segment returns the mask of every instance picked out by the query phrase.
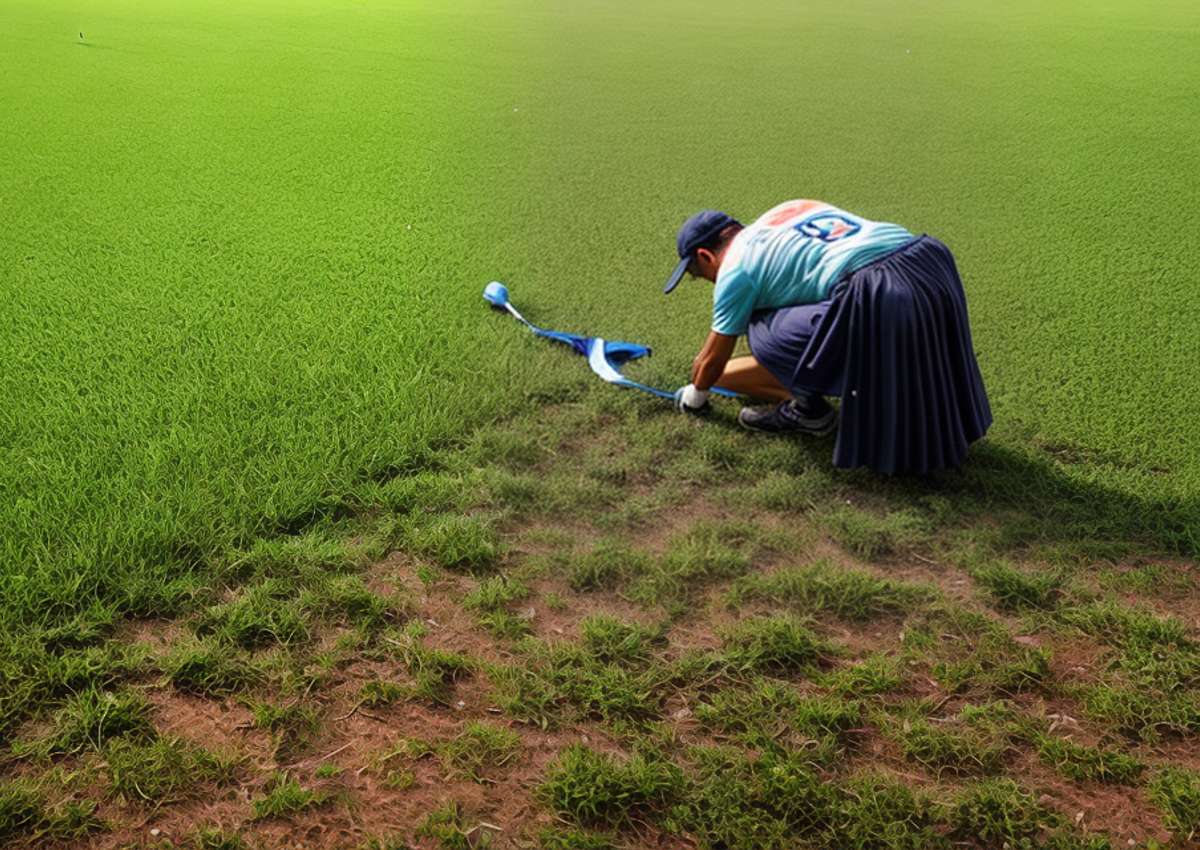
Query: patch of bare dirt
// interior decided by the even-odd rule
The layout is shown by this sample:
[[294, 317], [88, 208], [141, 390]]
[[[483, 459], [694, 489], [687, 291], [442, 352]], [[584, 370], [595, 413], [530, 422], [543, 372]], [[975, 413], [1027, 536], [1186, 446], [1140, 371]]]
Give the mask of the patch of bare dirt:
[[1164, 827], [1159, 810], [1147, 798], [1142, 788], [1095, 782], [1076, 783], [1064, 778], [1045, 765], [1032, 753], [1023, 753], [1016, 763], [1009, 767], [1010, 773], [1021, 777], [1022, 784], [1040, 799], [1044, 805], [1056, 810], [1083, 830], [1105, 834], [1117, 849], [1131, 841], [1140, 846], [1152, 839], [1166, 844], [1172, 834]]

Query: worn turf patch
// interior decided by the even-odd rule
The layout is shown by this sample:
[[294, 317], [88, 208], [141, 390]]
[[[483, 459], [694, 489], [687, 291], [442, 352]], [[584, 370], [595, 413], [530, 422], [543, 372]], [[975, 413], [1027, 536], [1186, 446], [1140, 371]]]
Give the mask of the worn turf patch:
[[277, 772], [271, 776], [261, 796], [251, 802], [252, 819], [257, 820], [285, 817], [326, 804], [331, 799], [327, 793], [305, 788], [295, 779], [282, 772]]
[[584, 826], [630, 826], [632, 817], [660, 814], [680, 795], [684, 784], [683, 774], [677, 766], [656, 757], [638, 754], [626, 760], [620, 760], [576, 744], [564, 750], [538, 789], [539, 796], [553, 809]]
[[1186, 840], [1190, 840], [1200, 832], [1200, 772], [1184, 768], [1170, 766], [1157, 771], [1149, 783], [1150, 794], [1155, 803], [1164, 811], [1169, 825]]
[[1063, 775], [1075, 781], [1092, 781], [1130, 785], [1135, 784], [1145, 769], [1143, 764], [1133, 757], [1123, 752], [1080, 745], [1065, 739], [1042, 735], [1036, 739], [1037, 750], [1040, 758]]
[[124, 739], [115, 741], [104, 749], [103, 755], [109, 779], [111, 793], [124, 800], [137, 801], [159, 806], [201, 796], [209, 787], [233, 784], [239, 776], [239, 759], [218, 755], [174, 737], [157, 739], [149, 744], [136, 744]]
[[833, 647], [809, 628], [807, 623], [795, 617], [782, 616], [748, 618], [725, 630], [724, 635], [725, 649], [724, 656], [735, 668], [765, 672], [788, 673], [811, 673], [833, 655]]
[[864, 622], [878, 616], [899, 614], [911, 608], [915, 602], [930, 598], [932, 593], [929, 589], [879, 578], [863, 571], [838, 567], [827, 561], [818, 561], [806, 567], [785, 568], [769, 574], [756, 574], [742, 577], [735, 581], [726, 596], [728, 605], [735, 607], [748, 600], [786, 606], [802, 613], [825, 614], [856, 622]]
[[442, 741], [427, 741], [413, 740], [405, 743], [402, 748], [412, 757], [436, 756], [440, 760], [444, 776], [449, 780], [466, 779], [479, 783], [490, 781], [489, 776], [499, 772], [517, 757], [520, 746], [520, 737], [510, 730], [491, 724], [473, 721], [466, 724], [462, 732], [456, 736]]

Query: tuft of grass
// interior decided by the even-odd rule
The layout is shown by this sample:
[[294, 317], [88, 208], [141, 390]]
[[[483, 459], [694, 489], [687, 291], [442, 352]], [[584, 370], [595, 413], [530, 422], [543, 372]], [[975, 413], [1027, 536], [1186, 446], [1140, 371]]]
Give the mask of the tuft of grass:
[[995, 740], [961, 724], [942, 729], [925, 719], [904, 720], [902, 725], [892, 730], [891, 734], [898, 740], [905, 756], [940, 775], [945, 772], [957, 775], [988, 775], [1000, 772], [1007, 747], [1005, 742]]
[[1117, 731], [1151, 742], [1163, 734], [1187, 734], [1200, 729], [1200, 645], [1189, 636], [1186, 625], [1176, 618], [1164, 618], [1108, 600], [1083, 605], [1063, 606], [1057, 615], [1063, 622], [1099, 639], [1117, 650], [1106, 681], [1080, 689], [1085, 711], [1092, 718], [1112, 724]]
[[636, 624], [622, 622], [606, 615], [594, 615], [584, 619], [581, 624], [581, 644], [593, 658], [604, 663], [643, 664], [650, 662], [652, 650], [663, 647], [667, 644], [664, 627], [646, 627]]
[[863, 713], [861, 704], [856, 701], [827, 696], [815, 696], [801, 700], [791, 716], [791, 722], [796, 730], [814, 741], [824, 760], [831, 761], [854, 743], [850, 733], [863, 724]]
[[995, 561], [971, 571], [971, 576], [988, 591], [998, 607], [1007, 611], [1036, 610], [1053, 610], [1062, 594], [1063, 575], [1055, 571], [1032, 573], [1022, 571], [1003, 561]]
[[583, 826], [618, 827], [631, 825], [633, 817], [661, 815], [682, 793], [684, 786], [684, 775], [678, 767], [656, 756], [636, 754], [624, 762], [576, 744], [564, 749], [548, 771], [545, 781], [538, 788], [538, 796], [555, 811]]
[[128, 676], [143, 671], [147, 652], [144, 647], [109, 641], [101, 645], [78, 648], [49, 649], [23, 630], [18, 633], [6, 633], [0, 621], [0, 679], [6, 684], [0, 690], [0, 735], [10, 734], [30, 712], [53, 704], [89, 688], [112, 689]]
[[746, 601], [765, 602], [793, 607], [807, 613], [826, 613], [855, 622], [864, 622], [879, 616], [899, 614], [909, 610], [917, 602], [928, 599], [932, 594], [928, 589], [879, 578], [862, 571], [836, 568], [830, 561], [822, 560], [805, 567], [786, 568], [773, 573], [747, 575], [736, 580], [726, 595], [729, 606], [737, 606]]
[[218, 827], [199, 827], [192, 834], [190, 844], [196, 850], [249, 850], [249, 846], [239, 834], [226, 832]]
[[481, 784], [494, 769], [506, 766], [519, 754], [520, 737], [510, 730], [478, 721], [467, 722], [462, 732], [453, 738], [436, 744], [413, 742], [409, 749], [412, 755], [436, 754], [441, 761], [445, 776], [449, 779], [468, 779]]
[[583, 620], [581, 642], [547, 644], [531, 640], [524, 645], [525, 657], [520, 664], [490, 668], [488, 673], [496, 688], [496, 701], [510, 716], [545, 727], [569, 720], [595, 719], [621, 726], [641, 726], [660, 718], [663, 702], [685, 675], [677, 663], [668, 664], [656, 657], [656, 650], [665, 645], [664, 626], [648, 627], [619, 621], [608, 616], [595, 616]]
[[277, 762], [284, 763], [290, 762], [303, 752], [312, 736], [317, 732], [320, 726], [320, 715], [318, 710], [311, 706], [296, 702], [283, 706], [277, 706], [270, 703], [261, 702], [251, 705], [254, 725], [271, 733], [274, 750], [274, 756]]
[[[367, 505], [378, 505], [397, 515], [438, 513], [463, 509], [469, 500], [470, 487], [459, 472], [441, 469], [420, 469], [393, 476], [384, 481], [374, 482], [360, 491], [360, 502]], [[434, 465], [440, 465], [435, 458]]]
[[785, 473], [774, 470], [764, 475], [755, 483], [744, 490], [745, 496], [751, 503], [768, 510], [786, 513], [794, 513], [811, 510], [817, 506], [828, 488], [828, 481], [824, 476], [814, 470], [806, 470], [798, 474]]
[[668, 543], [666, 553], [652, 562], [633, 582], [628, 591], [631, 598], [643, 604], [664, 606], [672, 614], [685, 614], [689, 602], [713, 583], [742, 575], [749, 569], [752, 555], [764, 543], [760, 531], [748, 523], [726, 523], [698, 522], [685, 532], [674, 537]]
[[1039, 757], [1063, 776], [1076, 781], [1094, 781], [1106, 783], [1134, 785], [1145, 767], [1136, 759], [1126, 753], [1104, 750], [1083, 746], [1067, 740], [1039, 734], [1035, 740]]
[[109, 741], [120, 738], [141, 742], [152, 741], [157, 734], [151, 719], [152, 707], [140, 693], [133, 691], [111, 692], [90, 688], [71, 697], [55, 715], [53, 735], [40, 748], [47, 753], [74, 753], [86, 749], [102, 750]]
[[67, 841], [81, 838], [87, 834], [102, 828], [104, 824], [94, 815], [95, 805], [92, 801], [68, 801], [54, 808], [49, 805], [42, 789], [27, 780], [0, 780], [0, 843], [19, 842], [32, 846], [47, 838]]
[[1150, 595], [1181, 595], [1191, 592], [1195, 586], [1193, 580], [1187, 572], [1162, 563], [1155, 562], [1133, 566], [1125, 570], [1111, 569], [1101, 569], [1096, 576], [1101, 587], [1111, 590]]
[[1200, 697], [1193, 693], [1164, 693], [1156, 690], [1124, 685], [1098, 684], [1079, 689], [1079, 694], [1084, 707], [1084, 712], [1089, 718], [1110, 725], [1116, 732], [1148, 742], [1155, 742], [1165, 735], [1185, 736], [1200, 731]]
[[463, 600], [464, 607], [477, 613], [479, 622], [493, 634], [499, 637], [518, 639], [528, 634], [531, 629], [528, 621], [514, 615], [505, 607], [511, 602], [527, 598], [530, 590], [522, 581], [505, 576], [493, 576], [483, 580], [477, 588], [469, 593]]
[[103, 751], [112, 793], [124, 799], [139, 799], [157, 806], [199, 796], [210, 785], [228, 785], [236, 780], [239, 760], [220, 756], [176, 738], [159, 738], [145, 745], [122, 739], [111, 742]]
[[113, 630], [116, 617], [116, 606], [98, 601], [93, 601], [89, 606], [63, 622], [43, 627], [35, 631], [31, 637], [40, 643], [45, 650], [55, 652], [71, 649], [80, 649], [100, 644]]
[[425, 647], [421, 640], [421, 630], [419, 626], [405, 630], [400, 641], [396, 642], [393, 651], [398, 655], [414, 679], [411, 696], [438, 704], [448, 704], [450, 691], [454, 684], [471, 675], [476, 664], [466, 656], [453, 652]]
[[414, 773], [408, 770], [397, 770], [393, 769], [388, 771], [383, 775], [382, 783], [388, 788], [399, 791], [408, 789], [412, 787], [416, 784], [416, 777]]
[[1156, 771], [1148, 784], [1150, 797], [1163, 811], [1167, 825], [1185, 842], [1189, 842], [1200, 833], [1200, 772], [1177, 766], [1165, 766]]
[[204, 696], [223, 696], [247, 690], [260, 684], [265, 680], [266, 675], [262, 665], [250, 660], [244, 653], [232, 651], [210, 640], [182, 646], [176, 649], [160, 662], [163, 671], [168, 681], [179, 690]]
[[258, 583], [276, 580], [287, 583], [293, 583], [314, 575], [351, 571], [362, 564], [363, 555], [342, 541], [331, 536], [323, 529], [311, 529], [301, 534], [259, 538], [247, 549], [235, 553], [222, 568], [221, 573], [232, 581]]
[[322, 576], [320, 580], [311, 582], [301, 596], [299, 602], [300, 608], [327, 622], [346, 624], [357, 628], [368, 634], [375, 634], [388, 626], [402, 621], [410, 613], [407, 601], [399, 597], [386, 597], [372, 591], [366, 586], [360, 576], [348, 575], [335, 576]]
[[760, 750], [782, 746], [797, 750], [806, 749], [813, 760], [830, 761], [852, 743], [847, 733], [862, 723], [862, 709], [858, 702], [831, 697], [803, 697], [786, 683], [756, 677], [751, 683], [737, 685], [715, 692], [695, 708], [696, 719], [707, 728], [729, 734], [745, 745]]
[[295, 586], [278, 579], [268, 579], [260, 584], [245, 589], [238, 599], [210, 607], [204, 612], [194, 626], [197, 635], [203, 637], [211, 635], [217, 640], [247, 649], [254, 649], [275, 644], [289, 646], [308, 640], [308, 628], [304, 618], [297, 609]]
[[1050, 653], [1039, 647], [1030, 647], [1016, 643], [1002, 625], [980, 614], [958, 608], [950, 607], [930, 612], [928, 622], [915, 624], [905, 635], [905, 643], [910, 649], [931, 651], [936, 660], [932, 666], [932, 674], [944, 688], [956, 693], [972, 693], [978, 695], [1010, 695], [1040, 688], [1050, 675]]
[[886, 557], [920, 542], [927, 533], [927, 521], [916, 511], [908, 509], [893, 511], [881, 516], [869, 511], [846, 505], [823, 516], [824, 525], [837, 543], [860, 557], [870, 560]]
[[1062, 824], [1062, 817], [1038, 803], [1036, 799], [1010, 779], [996, 778], [981, 781], [967, 788], [947, 806], [946, 818], [952, 830], [951, 837], [969, 842], [974, 841], [987, 846], [1030, 847], [1039, 834]]
[[478, 843], [472, 841], [472, 835], [468, 832], [460, 804], [452, 801], [431, 812], [415, 831], [417, 837], [426, 837], [436, 841], [442, 850], [476, 850], [490, 846], [490, 833], [480, 832]]
[[404, 533], [402, 542], [421, 555], [430, 559], [443, 568], [462, 572], [481, 573], [492, 570], [501, 555], [501, 545], [492, 519], [485, 516], [442, 514], [423, 522], [411, 523]]
[[949, 847], [950, 843], [939, 830], [936, 805], [925, 795], [915, 792], [905, 783], [889, 777], [869, 774], [855, 777], [840, 787], [837, 800], [832, 804], [828, 827], [823, 834], [821, 846], [843, 848], [847, 850], [936, 850]]
[[651, 563], [650, 557], [617, 540], [602, 540], [589, 552], [573, 560], [568, 568], [567, 577], [570, 587], [579, 592], [595, 590], [611, 590], [627, 580], [645, 573], [649, 570]]
[[1065, 607], [1058, 615], [1062, 621], [1113, 646], [1127, 650], [1159, 645], [1194, 648], [1193, 642], [1189, 639], [1186, 625], [1181, 621], [1172, 617], [1163, 618], [1146, 611], [1130, 608], [1112, 600], [1106, 600], [1088, 604]]
[[284, 817], [325, 804], [330, 799], [327, 793], [303, 788], [295, 779], [282, 772], [276, 772], [269, 779], [262, 797], [255, 799], [252, 803], [252, 820], [262, 820], [279, 817]]
[[369, 838], [359, 845], [358, 850], [411, 850], [410, 845], [403, 839], [397, 835], [388, 835]]
[[362, 704], [369, 707], [387, 705], [407, 699], [413, 692], [410, 687], [386, 680], [371, 680], [362, 686], [359, 696]]
[[844, 697], [863, 697], [887, 693], [900, 688], [904, 681], [900, 659], [878, 654], [864, 656], [858, 663], [840, 667], [823, 674], [818, 680], [819, 684]]
[[747, 685], [738, 685], [713, 692], [695, 707], [695, 717], [707, 729], [733, 735], [748, 746], [761, 748], [774, 745], [792, 733], [791, 719], [802, 699], [795, 689], [785, 683], [758, 677]]
[[497, 638], [512, 640], [518, 640], [527, 636], [531, 633], [532, 629], [529, 619], [512, 613], [506, 610], [500, 610], [479, 616], [478, 620], [479, 624]]
[[934, 677], [947, 689], [957, 693], [976, 691], [1009, 695], [1028, 691], [1040, 687], [1050, 675], [1049, 653], [1042, 648], [1018, 646], [1000, 638], [981, 641], [965, 660], [935, 664], [933, 671]]
[[791, 616], [749, 617], [723, 632], [725, 646], [724, 657], [733, 668], [765, 672], [802, 673], [812, 672], [833, 654], [833, 648], [809, 629], [806, 622]]
[[597, 663], [581, 650], [566, 648], [551, 652], [534, 661], [534, 666], [499, 668], [491, 678], [497, 683], [497, 703], [511, 716], [546, 728], [571, 718], [589, 718], [621, 726], [630, 724], [641, 725], [659, 718], [671, 672], [654, 668], [631, 669], [615, 664]]
[[30, 783], [19, 781], [2, 781], [0, 785], [0, 841], [32, 836], [45, 830], [50, 820], [43, 797]]
[[609, 836], [599, 833], [576, 829], [546, 828], [541, 831], [538, 836], [540, 850], [617, 850], [617, 846]]
[[481, 470], [480, 475], [486, 496], [477, 501], [478, 506], [488, 506], [516, 515], [531, 513], [538, 511], [546, 506], [547, 498], [543, 480], [535, 474], [514, 472], [499, 468], [493, 467]]
[[837, 792], [833, 785], [824, 781], [804, 755], [772, 749], [755, 758], [730, 748], [695, 748], [690, 752], [696, 768], [686, 798], [671, 809], [671, 822], [695, 837], [701, 846], [727, 848], [731, 850], [783, 850], [822, 833], [832, 825]]
[[463, 607], [481, 613], [493, 612], [502, 609], [511, 602], [528, 598], [529, 588], [519, 580], [505, 576], [493, 576], [483, 579], [475, 590], [468, 593], [462, 600]]
[[525, 429], [503, 428], [482, 428], [473, 433], [466, 449], [466, 455], [480, 465], [497, 466], [514, 470], [521, 470], [535, 466], [548, 456], [547, 448], [537, 434]]

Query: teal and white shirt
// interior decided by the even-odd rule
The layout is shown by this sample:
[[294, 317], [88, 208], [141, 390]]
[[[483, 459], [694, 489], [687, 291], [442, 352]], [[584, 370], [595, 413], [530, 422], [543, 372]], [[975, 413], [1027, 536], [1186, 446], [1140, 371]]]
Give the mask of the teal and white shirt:
[[818, 200], [793, 200], [773, 208], [735, 236], [724, 257], [715, 285], [712, 330], [725, 335], [744, 335], [753, 311], [818, 302], [828, 298], [837, 281], [900, 247], [914, 237], [909, 231], [895, 224], [866, 220]]

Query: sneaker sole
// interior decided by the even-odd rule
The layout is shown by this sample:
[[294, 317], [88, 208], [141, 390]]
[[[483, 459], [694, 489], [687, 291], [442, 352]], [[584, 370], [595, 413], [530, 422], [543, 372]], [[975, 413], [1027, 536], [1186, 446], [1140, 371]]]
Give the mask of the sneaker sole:
[[814, 436], [823, 436], [833, 431], [837, 424], [837, 413], [834, 409], [824, 416], [818, 419], [802, 419], [796, 422], [796, 427], [785, 429], [761, 428], [745, 421], [743, 417], [743, 412], [739, 412], [737, 419], [740, 426], [747, 430], [759, 433], [776, 434], [804, 434]]

